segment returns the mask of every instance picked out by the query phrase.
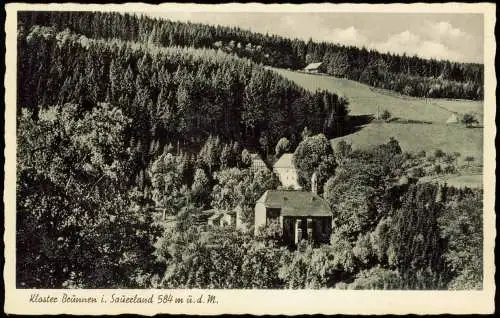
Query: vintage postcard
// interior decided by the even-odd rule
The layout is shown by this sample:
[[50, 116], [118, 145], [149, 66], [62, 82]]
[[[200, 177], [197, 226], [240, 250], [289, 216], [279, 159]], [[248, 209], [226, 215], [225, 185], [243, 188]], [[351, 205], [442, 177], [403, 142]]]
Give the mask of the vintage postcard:
[[6, 5], [5, 143], [5, 312], [13, 314], [238, 314], [461, 314], [494, 312], [495, 166], [495, 4], [272, 4], [176, 4], [150, 5], [138, 3], [106, 5], [10, 3]]

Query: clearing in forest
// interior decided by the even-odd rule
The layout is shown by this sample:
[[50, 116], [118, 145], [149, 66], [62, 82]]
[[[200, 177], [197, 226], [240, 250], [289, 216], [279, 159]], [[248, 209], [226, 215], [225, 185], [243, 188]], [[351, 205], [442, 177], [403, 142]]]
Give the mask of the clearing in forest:
[[[350, 116], [373, 116], [375, 119], [360, 126], [354, 133], [331, 140], [334, 145], [337, 141], [344, 140], [352, 144], [353, 148], [364, 148], [383, 143], [391, 137], [396, 137], [404, 151], [413, 152], [425, 151], [430, 154], [439, 148], [447, 153], [459, 152], [461, 155], [459, 159], [459, 166], [467, 164], [464, 160], [467, 157], [474, 157], [473, 166], [482, 166], [483, 140], [483, 127], [467, 128], [459, 123], [447, 125], [446, 121], [454, 112], [460, 114], [471, 112], [475, 113], [482, 126], [483, 118], [483, 101], [435, 99], [427, 99], [404, 96], [390, 91], [372, 88], [367, 85], [350, 80], [324, 75], [309, 74], [273, 68], [276, 72], [309, 90], [325, 89], [347, 98], [349, 102]], [[393, 119], [389, 122], [384, 122], [375, 118], [385, 110], [389, 111]], [[468, 179], [466, 184], [470, 187], [472, 179], [481, 182], [481, 178], [467, 178], [468, 174], [462, 174], [460, 178], [449, 176], [456, 181]]]

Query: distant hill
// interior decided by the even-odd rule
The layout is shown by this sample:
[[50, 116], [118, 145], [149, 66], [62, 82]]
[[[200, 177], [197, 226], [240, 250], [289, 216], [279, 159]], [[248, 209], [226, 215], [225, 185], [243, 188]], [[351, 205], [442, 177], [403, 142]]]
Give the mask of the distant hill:
[[21, 28], [30, 28], [35, 24], [55, 27], [59, 31], [68, 28], [73, 31], [91, 38], [116, 38], [129, 41], [147, 42], [162, 46], [182, 46], [219, 49], [270, 66], [295, 70], [302, 69], [311, 62], [322, 62], [321, 72], [338, 77], [343, 77], [381, 88], [388, 89], [410, 96], [440, 98], [452, 98], [481, 100], [483, 96], [483, 64], [456, 63], [389, 54], [383, 54], [376, 51], [343, 46], [337, 44], [290, 39], [274, 35], [266, 35], [232, 27], [212, 26], [203, 24], [175, 22], [151, 17], [117, 13], [97, 12], [23, 12], [18, 14]]

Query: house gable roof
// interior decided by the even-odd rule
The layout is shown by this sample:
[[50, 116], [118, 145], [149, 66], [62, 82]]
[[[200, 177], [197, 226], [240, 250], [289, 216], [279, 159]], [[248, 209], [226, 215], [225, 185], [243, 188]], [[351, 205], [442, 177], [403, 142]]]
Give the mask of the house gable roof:
[[318, 62], [314, 63], [311, 63], [305, 67], [305, 70], [310, 70], [319, 68], [321, 66], [322, 62]]
[[456, 113], [452, 113], [452, 115], [447, 119], [446, 123], [457, 123], [458, 121], [458, 117]]
[[251, 154], [252, 161], [251, 166], [254, 167], [263, 167], [267, 169], [269, 169], [267, 165], [264, 161], [259, 154]]
[[293, 154], [291, 153], [284, 153], [274, 165], [273, 167], [276, 168], [294, 168], [295, 170], [295, 166], [293, 163]]
[[281, 208], [281, 216], [318, 216], [331, 217], [332, 215], [331, 211], [327, 203], [319, 196], [313, 193], [304, 191], [271, 190], [267, 190], [256, 203], [263, 203], [268, 208]]
[[216, 213], [214, 214], [207, 219], [209, 220], [218, 221], [223, 215], [222, 213]]

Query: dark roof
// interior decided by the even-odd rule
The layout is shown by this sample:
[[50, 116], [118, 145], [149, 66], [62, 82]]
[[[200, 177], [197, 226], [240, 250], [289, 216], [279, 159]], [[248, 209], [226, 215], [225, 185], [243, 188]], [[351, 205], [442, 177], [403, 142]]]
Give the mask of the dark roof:
[[293, 153], [284, 153], [274, 165], [273, 167], [276, 168], [295, 168], [295, 166], [293, 163]]
[[208, 220], [212, 220], [217, 221], [223, 216], [223, 213], [216, 213], [214, 214], [208, 218]]
[[319, 196], [311, 192], [301, 191], [273, 190], [267, 190], [256, 203], [262, 203], [269, 208], [281, 208], [281, 215], [286, 216], [327, 216], [331, 217], [332, 215], [331, 211], [327, 203]]
[[259, 154], [251, 154], [252, 162], [251, 166], [255, 168], [265, 168], [269, 170], [266, 163], [263, 160]]
[[206, 222], [209, 218], [215, 214], [216, 210], [212, 209], [208, 210], [206, 210], [201, 212], [201, 213], [196, 215], [195, 218], [197, 222]]

